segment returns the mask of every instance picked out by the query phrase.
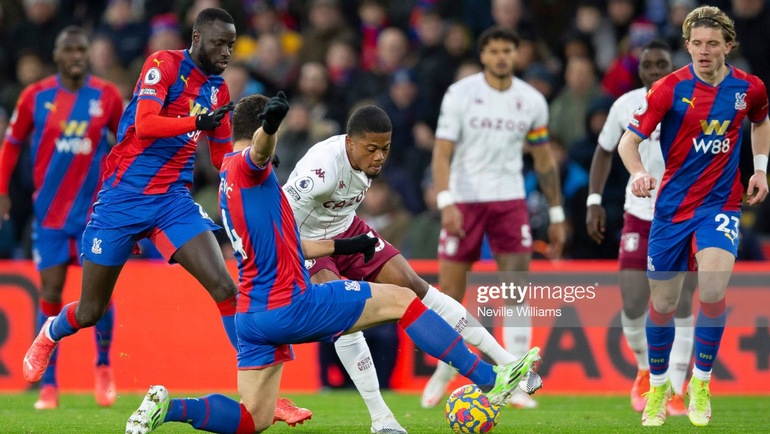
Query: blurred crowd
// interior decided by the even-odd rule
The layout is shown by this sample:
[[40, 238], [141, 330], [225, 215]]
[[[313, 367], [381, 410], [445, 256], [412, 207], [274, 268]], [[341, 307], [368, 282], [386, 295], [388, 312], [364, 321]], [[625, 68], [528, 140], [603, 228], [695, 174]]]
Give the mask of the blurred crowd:
[[[290, 97], [291, 109], [280, 134], [278, 178], [285, 182], [294, 165], [310, 146], [332, 135], [344, 133], [347, 115], [361, 104], [376, 104], [388, 113], [393, 123], [392, 149], [383, 174], [371, 187], [360, 210], [362, 218], [410, 258], [435, 258], [440, 223], [429, 168], [436, 124], [443, 95], [450, 83], [481, 70], [475, 46], [476, 35], [495, 24], [515, 29], [521, 39], [516, 74], [543, 93], [550, 105], [550, 137], [560, 163], [569, 232], [566, 258], [617, 258], [627, 173], [617, 157], [603, 198], [608, 218], [607, 238], [601, 246], [591, 242], [585, 231], [585, 208], [589, 169], [597, 138], [613, 100], [624, 93], [641, 86], [637, 73], [639, 49], [652, 38], [664, 38], [675, 50], [676, 68], [691, 61], [681, 41], [681, 24], [688, 12], [703, 2], [687, 0], [341, 0], [0, 0], [0, 135], [23, 87], [53, 73], [52, 54], [56, 34], [68, 24], [82, 25], [91, 35], [91, 73], [116, 83], [128, 102], [145, 58], [155, 50], [188, 48], [195, 16], [206, 7], [223, 7], [235, 18], [238, 35], [232, 59], [224, 74], [234, 100], [257, 92], [271, 96], [281, 89]], [[740, 46], [727, 61], [758, 76], [770, 85], [770, 6], [766, 0], [715, 0], [708, 3], [722, 8], [735, 20]], [[0, 228], [0, 258], [30, 258], [31, 175], [28, 146], [11, 181], [12, 218]], [[755, 210], [744, 210], [742, 256], [746, 259], [763, 259], [760, 239], [770, 235], [770, 201]], [[203, 143], [196, 164], [195, 198], [212, 216], [216, 216], [218, 179]], [[526, 174], [532, 231], [538, 239], [546, 239], [548, 204], [540, 193], [530, 167]], [[744, 135], [742, 175], [747, 181], [752, 172], [749, 134]]]

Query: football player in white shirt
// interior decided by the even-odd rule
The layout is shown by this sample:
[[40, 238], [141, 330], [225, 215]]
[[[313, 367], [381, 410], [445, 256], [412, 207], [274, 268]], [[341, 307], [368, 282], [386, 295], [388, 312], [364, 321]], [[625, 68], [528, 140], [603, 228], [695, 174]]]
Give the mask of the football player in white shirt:
[[[379, 238], [373, 259], [364, 264], [362, 255], [333, 256], [305, 261], [313, 283], [320, 283], [338, 279], [342, 276], [354, 280], [396, 284], [410, 288], [420, 297], [425, 305], [436, 312], [458, 331], [466, 342], [476, 347], [500, 365], [513, 362], [516, 358], [499, 345], [489, 332], [470, 316], [460, 303], [431, 286], [416, 273], [399, 251], [354, 214], [374, 178], [379, 175], [390, 150], [392, 126], [387, 114], [376, 106], [364, 106], [353, 113], [348, 121], [346, 134], [332, 137], [313, 146], [298, 163], [283, 188], [290, 204], [303, 239], [334, 239], [366, 234]], [[372, 432], [406, 433], [382, 399], [370, 351], [361, 332], [340, 336], [335, 343], [337, 353], [366, 403], [372, 418]]]
[[[636, 356], [638, 372], [631, 390], [631, 403], [634, 411], [644, 411], [646, 400], [643, 395], [649, 390], [649, 366], [645, 325], [650, 294], [649, 282], [646, 275], [647, 263], [647, 247], [657, 189], [651, 191], [651, 198], [638, 198], [631, 193], [631, 179], [626, 187], [625, 212], [619, 253], [620, 285], [623, 306], [621, 316], [621, 322], [627, 343]], [[600, 134], [591, 167], [586, 222], [588, 234], [598, 243], [603, 242], [605, 229], [605, 211], [601, 204], [601, 195], [610, 172], [612, 156], [634, 112], [645, 100], [645, 95], [654, 82], [673, 71], [671, 48], [664, 42], [654, 39], [644, 47], [640, 57], [639, 74], [644, 87], [629, 92], [618, 98], [611, 108], [606, 122]], [[692, 297], [697, 281], [692, 273], [688, 273], [675, 318], [677, 329], [670, 360], [672, 382], [676, 394], [667, 404], [668, 415], [686, 415], [687, 411], [682, 398], [693, 345], [693, 334]], [[664, 163], [659, 141], [660, 131], [659, 125], [654, 133], [640, 144], [639, 149], [644, 165], [656, 179], [662, 179]]]
[[[519, 39], [512, 31], [494, 26], [480, 35], [478, 43], [483, 72], [469, 76], [452, 85], [444, 95], [437, 130], [432, 162], [433, 178], [438, 191], [437, 202], [441, 211], [442, 229], [439, 242], [439, 283], [442, 291], [459, 301], [463, 300], [466, 288], [466, 274], [479, 258], [483, 237], [487, 235], [500, 272], [520, 272], [516, 279], [523, 282], [525, 272], [529, 269], [532, 244], [522, 171], [522, 155], [526, 146], [531, 154], [540, 187], [550, 205], [549, 246], [548, 255], [553, 258], [560, 258], [565, 240], [565, 229], [558, 167], [549, 144], [548, 133], [548, 105], [542, 94], [528, 84], [513, 75]], [[503, 340], [507, 350], [516, 356], [525, 354], [531, 342], [531, 317], [505, 316]], [[440, 402], [447, 385], [456, 371], [444, 364], [440, 364], [423, 392], [422, 406], [432, 406]], [[515, 394], [511, 403], [518, 407], [532, 408], [538, 404], [526, 394]]]

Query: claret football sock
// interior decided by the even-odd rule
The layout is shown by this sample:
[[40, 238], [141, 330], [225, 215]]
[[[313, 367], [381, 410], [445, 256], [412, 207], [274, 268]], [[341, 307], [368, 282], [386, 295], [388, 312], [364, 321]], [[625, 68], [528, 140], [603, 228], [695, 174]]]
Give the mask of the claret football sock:
[[404, 314], [399, 323], [417, 346], [430, 355], [439, 359], [449, 364], [455, 368], [462, 374], [481, 387], [495, 384], [496, 374], [491, 365], [481, 360], [478, 355], [472, 353], [464, 343], [461, 336], [435, 312], [429, 309], [416, 297]]

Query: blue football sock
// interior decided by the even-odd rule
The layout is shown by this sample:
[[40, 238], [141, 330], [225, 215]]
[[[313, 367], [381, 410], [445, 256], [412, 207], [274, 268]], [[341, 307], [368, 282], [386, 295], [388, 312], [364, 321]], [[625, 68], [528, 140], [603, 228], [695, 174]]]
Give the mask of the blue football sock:
[[492, 365], [481, 360], [478, 355], [471, 352], [463, 341], [461, 335], [432, 310], [428, 310], [420, 300], [415, 298], [399, 322], [406, 332], [417, 346], [427, 353], [449, 364], [455, 368], [463, 375], [470, 379], [479, 386], [487, 386], [494, 385], [496, 376]]
[[77, 305], [77, 301], [66, 305], [53, 321], [49, 330], [51, 339], [55, 341], [58, 341], [67, 336], [69, 336], [77, 332], [81, 328], [77, 323], [75, 319], [75, 312]]
[[719, 349], [726, 322], [726, 311], [724, 307], [724, 301], [722, 301], [720, 308], [714, 308], [709, 305], [719, 305], [721, 302], [713, 303], [701, 303], [701, 307], [696, 322], [694, 333], [695, 340], [694, 344], [695, 366], [702, 371], [707, 372], [711, 371]]
[[647, 339], [650, 373], [654, 375], [661, 375], [667, 373], [671, 349], [675, 336], [675, 331], [674, 312], [667, 314], [658, 313], [650, 303], [650, 307], [646, 322], [646, 335]]
[[241, 422], [241, 406], [239, 402], [220, 394], [214, 394], [199, 398], [192, 398], [172, 399], [164, 422], [182, 422], [187, 423], [199, 430], [220, 433], [236, 433]]
[[115, 320], [115, 305], [111, 301], [107, 310], [100, 320], [95, 324], [95, 338], [97, 350], [97, 366], [110, 365], [109, 355], [112, 339]]

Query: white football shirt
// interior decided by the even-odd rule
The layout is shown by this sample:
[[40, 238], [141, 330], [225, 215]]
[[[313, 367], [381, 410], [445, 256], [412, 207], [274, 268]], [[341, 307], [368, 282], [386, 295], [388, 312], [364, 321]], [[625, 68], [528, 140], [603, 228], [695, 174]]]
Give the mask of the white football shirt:
[[316, 144], [299, 160], [283, 189], [292, 208], [302, 239], [329, 239], [345, 231], [352, 223], [356, 211], [372, 182], [363, 171], [354, 170], [349, 161], [345, 147], [345, 135], [337, 135]]
[[536, 146], [547, 142], [548, 107], [545, 99], [534, 87], [515, 77], [511, 86], [503, 92], [493, 88], [485, 81], [483, 73], [478, 73], [454, 83], [444, 95], [435, 138], [452, 141], [455, 145], [450, 167], [449, 188], [456, 202], [487, 202], [525, 198], [525, 190], [522, 172], [522, 149], [525, 141], [531, 145]]
[[[613, 104], [598, 139], [599, 146], [608, 152], [614, 152], [634, 113], [643, 104], [647, 92], [647, 88], [640, 88], [626, 93], [616, 100]], [[660, 124], [648, 138], [639, 144], [639, 151], [643, 165], [650, 175], [656, 178], [659, 186], [664, 172], [665, 166], [660, 145]], [[634, 196], [631, 192], [632, 179], [629, 179], [626, 189], [626, 196], [624, 208], [627, 212], [643, 220], [652, 221], [654, 213], [654, 205], [658, 189], [651, 190], [651, 198], [641, 198]]]

